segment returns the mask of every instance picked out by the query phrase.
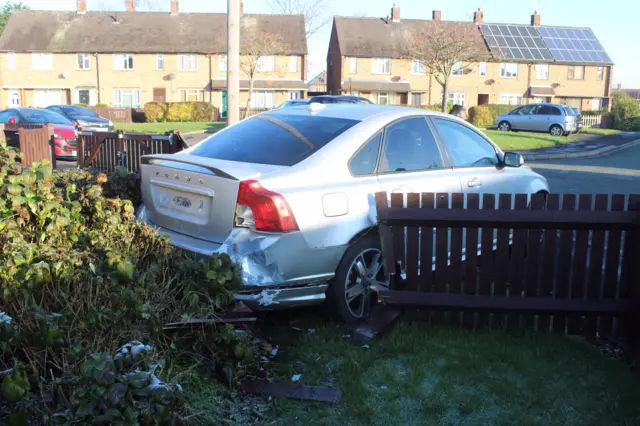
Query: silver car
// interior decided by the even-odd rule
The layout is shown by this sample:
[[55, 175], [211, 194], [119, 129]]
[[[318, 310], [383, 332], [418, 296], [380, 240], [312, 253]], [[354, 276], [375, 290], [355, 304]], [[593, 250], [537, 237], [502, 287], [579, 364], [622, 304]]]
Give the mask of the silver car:
[[232, 125], [180, 154], [144, 156], [142, 160], [142, 188], [144, 205], [138, 219], [149, 222], [171, 237], [175, 245], [199, 254], [228, 253], [242, 269], [243, 289], [234, 296], [256, 311], [319, 304], [326, 300], [337, 315], [350, 323], [365, 315], [365, 289], [362, 276], [384, 279], [376, 220], [374, 194], [379, 191], [396, 192], [528, 193], [549, 192], [547, 180], [522, 165], [522, 158], [516, 153], [504, 153], [483, 134], [466, 122], [448, 115], [412, 108], [357, 104], [312, 105], [273, 110]]
[[552, 104], [531, 104], [517, 108], [510, 112], [497, 117], [495, 124], [496, 128], [503, 131], [517, 130], [547, 132], [554, 136], [567, 136], [576, 130], [577, 123], [575, 111], [570, 107], [562, 105]]

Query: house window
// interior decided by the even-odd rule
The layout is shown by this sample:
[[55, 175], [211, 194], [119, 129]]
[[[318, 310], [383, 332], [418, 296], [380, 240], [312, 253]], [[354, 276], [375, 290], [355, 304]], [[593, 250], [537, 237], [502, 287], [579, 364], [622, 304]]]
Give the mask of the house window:
[[35, 70], [53, 70], [53, 53], [32, 53], [32, 68]]
[[381, 92], [377, 94], [377, 103], [381, 105], [387, 105], [391, 103], [391, 101], [390, 103], [391, 98], [389, 93]]
[[301, 92], [299, 91], [289, 91], [288, 94], [288, 100], [292, 100], [301, 99]]
[[198, 54], [178, 54], [178, 69], [181, 71], [198, 71]]
[[[603, 66], [599, 66], [598, 68], [597, 66], [597, 79], [598, 81], [602, 81], [604, 77], [604, 68]], [[600, 109], [599, 107], [598, 109]]]
[[225, 55], [220, 55], [219, 58], [219, 71], [222, 72], [226, 72], [227, 70], [227, 56]]
[[372, 74], [391, 74], [391, 60], [388, 58], [372, 58]]
[[275, 60], [274, 56], [262, 56], [258, 58], [256, 71], [260, 72], [274, 72], [275, 68]]
[[536, 79], [539, 80], [548, 80], [549, 78], [549, 65], [545, 64], [537, 64], [535, 65], [536, 75]]
[[349, 60], [349, 73], [353, 74], [357, 73], [357, 58], [353, 57], [350, 57]]
[[582, 107], [582, 99], [580, 98], [566, 98], [565, 105], [577, 109], [581, 109]]
[[411, 98], [411, 105], [422, 105], [422, 98], [423, 94], [421, 93], [412, 93]]
[[204, 100], [204, 89], [179, 89], [181, 102], [200, 102]]
[[597, 111], [599, 111], [603, 109], [603, 103], [604, 99], [600, 98], [594, 98], [592, 102], [592, 110]]
[[454, 64], [452, 70], [452, 75], [455, 76], [464, 76], [464, 65], [462, 62], [458, 62]]
[[482, 76], [486, 76], [487, 70], [487, 63], [485, 62], [480, 62], [479, 65], [479, 75]]
[[251, 104], [251, 109], [266, 109], [273, 108], [275, 104], [274, 99], [274, 92], [270, 91], [254, 91], [252, 95]]
[[500, 98], [500, 102], [501, 104], [512, 105], [521, 105], [523, 99], [522, 95], [514, 94], [501, 94]]
[[571, 80], [583, 80], [584, 78], [585, 67], [583, 66], [568, 66], [568, 79]]
[[77, 56], [77, 69], [80, 70], [86, 70], [90, 69], [90, 55], [85, 53], [78, 53]]
[[15, 52], [8, 52], [7, 57], [7, 65], [9, 70], [15, 70], [16, 66], [16, 56]]
[[289, 61], [289, 71], [292, 72], [298, 72], [298, 56], [290, 56]]
[[449, 92], [447, 97], [448, 101], [448, 103], [456, 104], [464, 106], [465, 104], [465, 93], [463, 92]]
[[501, 77], [506, 78], [517, 78], [518, 68], [518, 64], [516, 63], [501, 63], [500, 68], [500, 73]]
[[132, 54], [114, 54], [114, 70], [134, 70], [134, 59]]
[[115, 107], [132, 108], [140, 108], [140, 89], [114, 89], [113, 103]]
[[164, 70], [164, 56], [162, 53], [158, 53], [157, 55], [156, 62], [156, 70]]
[[425, 67], [423, 62], [419, 60], [413, 60], [412, 63], [412, 74], [417, 75], [424, 75], [425, 73]]
[[77, 91], [78, 98], [77, 101], [78, 102], [82, 104], [86, 104], [88, 105], [92, 104], [90, 90], [86, 89], [82, 89]]

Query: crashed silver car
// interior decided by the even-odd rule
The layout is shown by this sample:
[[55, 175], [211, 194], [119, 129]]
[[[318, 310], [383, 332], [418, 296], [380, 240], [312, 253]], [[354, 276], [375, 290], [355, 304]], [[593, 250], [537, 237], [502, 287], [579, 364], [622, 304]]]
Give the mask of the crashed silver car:
[[255, 310], [269, 310], [318, 304], [326, 301], [338, 316], [349, 322], [358, 321], [366, 312], [364, 276], [384, 279], [376, 221], [374, 194], [379, 191], [394, 192], [533, 193], [549, 191], [546, 180], [522, 165], [522, 158], [516, 153], [505, 154], [473, 126], [454, 117], [425, 110], [387, 106], [339, 104], [333, 105], [312, 104], [267, 112], [226, 128], [191, 148], [176, 155], [151, 155], [142, 158], [142, 189], [144, 205], [138, 216], [170, 236], [175, 245], [199, 254], [228, 253], [242, 269], [243, 289], [234, 296]]

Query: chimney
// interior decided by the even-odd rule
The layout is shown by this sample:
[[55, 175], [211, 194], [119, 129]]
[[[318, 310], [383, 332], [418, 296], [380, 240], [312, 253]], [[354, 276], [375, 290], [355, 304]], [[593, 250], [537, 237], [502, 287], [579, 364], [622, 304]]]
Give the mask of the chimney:
[[86, 0], [77, 0], [77, 13], [80, 14], [85, 14], [87, 10], [87, 7]]
[[136, 10], [135, 0], [126, 0], [126, 4], [127, 12], [135, 12]]
[[481, 25], [484, 23], [483, 16], [483, 12], [481, 8], [478, 8], [476, 12], [474, 12], [473, 16], [473, 20], [476, 25]]
[[179, 1], [177, 0], [171, 0], [170, 7], [171, 12], [169, 13], [173, 16], [178, 15], [179, 11]]
[[536, 10], [532, 16], [531, 14], [531, 25], [534, 26], [540, 26], [541, 24], [541, 17], [537, 10]]
[[442, 16], [442, 12], [439, 10], [433, 10], [432, 15], [432, 19], [435, 21], [441, 21]]
[[392, 22], [400, 22], [400, 8], [394, 3], [392, 8], [391, 11], [391, 18]]

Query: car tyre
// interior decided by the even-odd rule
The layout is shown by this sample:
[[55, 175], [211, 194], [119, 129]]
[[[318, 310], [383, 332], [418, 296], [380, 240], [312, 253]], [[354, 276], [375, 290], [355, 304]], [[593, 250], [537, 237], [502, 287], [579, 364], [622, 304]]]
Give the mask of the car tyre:
[[510, 123], [506, 121], [501, 121], [498, 125], [498, 130], [503, 131], [508, 131], [512, 130]]
[[564, 129], [559, 125], [552, 125], [549, 130], [549, 133], [553, 136], [561, 136], [565, 134]]
[[368, 314], [373, 294], [370, 288], [362, 278], [363, 273], [370, 278], [375, 278], [379, 281], [385, 281], [379, 235], [368, 235], [359, 239], [348, 248], [339, 264], [334, 278], [327, 292], [327, 299], [326, 304], [332, 316], [349, 324], [357, 323], [365, 319]]

